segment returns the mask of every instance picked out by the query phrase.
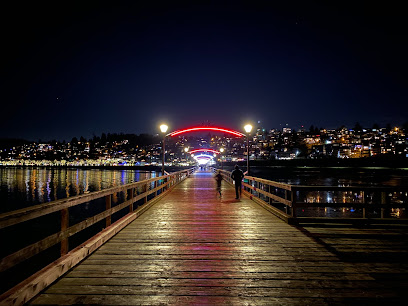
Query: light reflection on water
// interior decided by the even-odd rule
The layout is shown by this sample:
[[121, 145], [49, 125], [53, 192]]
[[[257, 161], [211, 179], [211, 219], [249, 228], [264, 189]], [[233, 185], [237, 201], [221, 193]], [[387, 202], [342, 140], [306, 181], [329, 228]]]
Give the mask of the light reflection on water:
[[12, 167], [8, 168], [0, 168], [0, 213], [14, 210], [41, 203], [48, 202], [81, 194], [96, 191], [151, 178], [156, 176], [156, 172], [148, 172], [136, 170], [84, 169], [56, 168], [19, 168]]
[[[328, 167], [324, 168], [308, 167], [255, 167], [250, 169], [253, 176], [279, 182], [293, 185], [320, 186], [337, 186], [346, 187], [351, 186], [380, 187], [385, 186], [392, 187], [403, 186], [408, 187], [408, 169], [402, 168], [395, 169], [382, 167], [367, 167], [363, 168], [341, 167]], [[354, 217], [358, 218], [363, 216], [363, 209], [359, 208], [358, 204], [363, 202], [363, 196], [367, 204], [381, 202], [381, 193], [366, 193], [350, 191], [343, 192], [337, 191], [310, 191], [297, 194], [297, 200], [301, 202], [310, 203], [356, 203], [356, 207], [347, 208], [341, 207], [335, 207], [317, 208], [319, 207], [297, 209], [297, 216], [341, 217]], [[386, 195], [386, 199], [387, 203], [406, 204], [408, 195], [406, 192], [394, 192]], [[383, 211], [384, 217], [393, 217], [400, 218], [407, 217], [407, 211], [403, 208], [396, 208]], [[366, 216], [373, 217], [377, 217], [381, 216], [381, 210], [367, 209]]]

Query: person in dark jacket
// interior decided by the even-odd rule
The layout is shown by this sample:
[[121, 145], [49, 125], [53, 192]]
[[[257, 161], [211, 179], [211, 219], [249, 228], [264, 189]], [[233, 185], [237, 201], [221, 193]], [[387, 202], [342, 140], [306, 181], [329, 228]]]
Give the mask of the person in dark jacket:
[[236, 164], [235, 169], [231, 174], [231, 178], [234, 180], [235, 184], [236, 199], [239, 199], [241, 195], [241, 183], [244, 176], [244, 175], [241, 169], [240, 171], [238, 164], [237, 166]]
[[216, 182], [216, 190], [218, 194], [219, 192], [220, 199], [222, 198], [221, 189], [221, 183], [223, 179], [223, 178], [220, 171], [218, 169], [218, 171], [214, 178], [215, 178]]

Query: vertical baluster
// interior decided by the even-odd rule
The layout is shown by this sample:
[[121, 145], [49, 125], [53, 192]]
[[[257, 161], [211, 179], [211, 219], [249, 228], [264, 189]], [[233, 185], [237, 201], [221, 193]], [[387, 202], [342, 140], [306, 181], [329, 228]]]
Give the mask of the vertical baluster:
[[148, 187], [147, 183], [145, 184], [144, 185], [144, 194], [145, 192], [144, 203], [148, 202], [147, 201], [147, 195]]
[[[366, 192], [362, 191], [362, 201], [363, 205], [366, 205], [365, 197], [365, 193]], [[367, 208], [363, 207], [363, 218], [366, 218], [366, 209]]]
[[[111, 208], [111, 195], [106, 195], [105, 198], [106, 210], [112, 209]], [[111, 224], [111, 215], [107, 216], [105, 220], [106, 220], [106, 227], [110, 226]]]
[[134, 192], [134, 188], [132, 188], [129, 190], [130, 196], [130, 198], [131, 202], [129, 206], [129, 211], [130, 213], [133, 212], [133, 204]]
[[[68, 208], [65, 208], [61, 210], [61, 232], [62, 232], [67, 230], [69, 226], [69, 213]], [[60, 251], [61, 255], [62, 256], [68, 253], [69, 244], [68, 243], [68, 238], [66, 238], [61, 241], [61, 247]]]
[[[381, 202], [379, 202], [383, 205], [387, 204], [386, 203], [386, 192], [382, 191], [381, 194]], [[381, 208], [381, 218], [384, 218], [385, 208]]]
[[295, 190], [292, 189], [290, 193], [291, 200], [292, 212], [292, 217], [296, 218], [296, 194]]

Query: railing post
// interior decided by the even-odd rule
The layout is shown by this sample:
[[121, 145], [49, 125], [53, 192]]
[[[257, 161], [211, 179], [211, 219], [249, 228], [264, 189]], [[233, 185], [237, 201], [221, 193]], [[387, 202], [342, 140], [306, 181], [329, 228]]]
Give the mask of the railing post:
[[[154, 187], [156, 190], [157, 184], [157, 180], [155, 180], [154, 183]], [[157, 195], [157, 189], [155, 192], [155, 198]]]
[[[386, 192], [382, 191], [381, 194], [381, 202], [379, 202], [383, 205], [387, 204], [386, 203]], [[381, 218], [385, 218], [384, 217], [385, 208], [381, 208]]]
[[[68, 208], [65, 208], [61, 210], [61, 232], [62, 232], [68, 229], [69, 225], [69, 213]], [[68, 243], [68, 238], [66, 238], [61, 241], [61, 247], [60, 251], [61, 255], [62, 256], [68, 253], [69, 244]]]
[[[106, 195], [105, 198], [106, 210], [112, 209], [111, 208], [111, 193], [110, 195]], [[111, 224], [111, 215], [107, 216], [105, 220], [106, 220], [106, 227], [110, 226]]]
[[144, 186], [144, 191], [145, 195], [144, 199], [144, 203], [147, 203], [147, 195], [148, 187], [147, 182]]
[[[363, 201], [362, 200], [363, 205], [367, 204], [366, 203], [365, 198], [365, 193], [366, 192], [362, 191], [362, 195]], [[363, 218], [366, 218], [366, 210], [365, 205], [363, 208]]]
[[130, 191], [130, 198], [131, 202], [129, 206], [129, 211], [130, 213], [133, 212], [133, 201], [134, 195], [133, 197], [134, 192], [134, 188], [131, 188]]
[[[295, 196], [296, 196], [295, 190], [291, 190], [291, 207], [292, 205], [291, 216], [295, 218], [296, 218], [296, 200]], [[284, 192], [287, 193], [287, 190]]]

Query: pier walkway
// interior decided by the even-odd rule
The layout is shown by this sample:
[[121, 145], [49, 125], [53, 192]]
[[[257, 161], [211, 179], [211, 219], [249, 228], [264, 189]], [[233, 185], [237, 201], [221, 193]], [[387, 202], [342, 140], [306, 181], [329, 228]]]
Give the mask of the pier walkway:
[[[209, 172], [197, 172], [179, 184], [167, 195], [55, 283], [31, 301], [32, 305], [56, 304], [145, 305], [341, 305], [356, 304], [367, 305], [391, 303], [400, 304], [407, 288], [408, 263], [400, 258], [407, 255], [407, 234], [401, 230], [388, 230], [384, 237], [381, 229], [336, 228], [333, 224], [330, 228], [318, 227], [300, 228], [287, 224], [248, 198], [236, 200], [233, 188], [223, 181], [223, 199], [216, 198], [214, 175]], [[378, 256], [350, 256], [352, 252], [366, 255], [373, 247], [377, 255], [381, 252], [397, 256], [386, 256], [379, 263]], [[374, 241], [381, 243], [381, 248]]]

